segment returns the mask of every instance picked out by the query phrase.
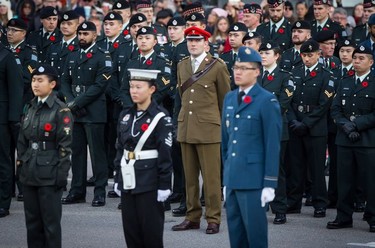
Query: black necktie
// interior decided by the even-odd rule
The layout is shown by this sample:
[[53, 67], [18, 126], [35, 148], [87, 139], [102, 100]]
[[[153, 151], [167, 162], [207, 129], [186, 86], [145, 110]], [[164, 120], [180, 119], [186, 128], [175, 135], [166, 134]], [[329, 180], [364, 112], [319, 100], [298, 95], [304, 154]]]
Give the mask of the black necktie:
[[233, 55], [233, 61], [234, 63], [237, 59], [237, 54], [235, 52]]
[[62, 49], [63, 50], [67, 47], [67, 43], [65, 42], [63, 42]]
[[308, 76], [310, 74], [310, 70], [308, 69], [306, 69], [306, 73], [305, 76]]
[[267, 70], [264, 71], [263, 79], [268, 77], [269, 73], [269, 71]]
[[356, 82], [356, 86], [357, 85], [361, 84], [361, 82], [360, 78], [357, 78]]
[[328, 68], [329, 68], [329, 59], [327, 58], [323, 59], [325, 60], [325, 67]]
[[273, 24], [272, 27], [271, 34], [271, 38], [274, 38], [274, 36], [276, 32], [276, 26], [277, 28], [276, 24]]
[[141, 58], [141, 63], [142, 65], [145, 61], [145, 57], [143, 55]]
[[318, 26], [317, 29], [318, 32], [322, 31], [322, 27], [320, 26]]
[[48, 38], [49, 33], [48, 32], [44, 32], [46, 33], [43, 35], [44, 40], [47, 40]]
[[297, 59], [300, 55], [298, 51], [295, 51], [294, 57], [294, 61], [297, 60]]
[[37, 104], [37, 106], [39, 109], [42, 105], [43, 103], [40, 99]]
[[112, 42], [110, 40], [107, 45], [107, 50], [109, 50], [112, 45]]
[[246, 94], [245, 93], [244, 91], [240, 91], [238, 94], [238, 100], [237, 98], [238, 104], [239, 105], [240, 105], [242, 101], [242, 97]]
[[341, 76], [345, 76], [346, 75], [348, 71], [347, 68], [343, 68], [343, 75]]

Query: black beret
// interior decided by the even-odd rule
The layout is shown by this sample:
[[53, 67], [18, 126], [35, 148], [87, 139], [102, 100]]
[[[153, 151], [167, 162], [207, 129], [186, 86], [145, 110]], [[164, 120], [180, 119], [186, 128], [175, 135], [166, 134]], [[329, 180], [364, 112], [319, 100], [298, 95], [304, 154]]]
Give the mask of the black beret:
[[96, 27], [94, 23], [89, 21], [86, 21], [82, 23], [78, 26], [77, 31], [77, 32], [80, 31], [95, 31], [96, 33], [96, 30], [97, 32]]
[[151, 2], [146, 0], [140, 0], [142, 1], [137, 1], [136, 4], [136, 10], [140, 9], [141, 8], [152, 8], [153, 6]]
[[68, 10], [70, 11], [67, 11], [63, 14], [62, 19], [62, 21], [67, 21], [72, 20], [79, 19], [80, 16], [79, 15], [76, 11], [72, 10]]
[[115, 20], [123, 22], [123, 19], [121, 15], [115, 12], [110, 12], [104, 17], [103, 22], [107, 20]]
[[57, 80], [58, 76], [58, 73], [56, 69], [52, 66], [48, 64], [41, 64], [43, 65], [39, 65], [32, 73], [32, 76], [37, 75], [47, 75], [53, 77], [54, 80]]
[[363, 3], [363, 8], [370, 8], [375, 6], [375, 1], [371, 0], [364, 0]]
[[272, 41], [269, 41], [265, 43], [262, 43], [259, 49], [259, 53], [261, 51], [271, 50], [276, 48], [280, 48], [278, 44]]
[[237, 23], [233, 23], [230, 27], [228, 31], [228, 33], [231, 32], [235, 32], [240, 31], [247, 32], [248, 30], [248, 29], [244, 23], [236, 22]]
[[246, 34], [243, 39], [242, 42], [243, 43], [247, 40], [253, 39], [256, 38], [261, 38], [262, 40], [262, 36], [257, 32], [250, 32]]
[[140, 28], [137, 32], [136, 37], [138, 37], [140, 35], [144, 35], [151, 34], [155, 36], [156, 36], [156, 30], [154, 28], [147, 26]]
[[43, 7], [41, 10], [40, 15], [40, 19], [45, 19], [51, 16], [58, 16], [58, 12], [57, 11], [54, 7], [48, 6], [47, 7]]
[[14, 19], [9, 20], [7, 24], [7, 27], [15, 27], [23, 30], [27, 30], [28, 28], [27, 24], [21, 19], [17, 18], [12, 18]]
[[300, 53], [309, 53], [319, 51], [320, 47], [318, 42], [312, 39], [308, 39], [310, 40], [305, 41], [302, 45], [300, 49]]
[[267, 0], [267, 1], [269, 8], [276, 8], [285, 2], [284, 1], [284, 0]]
[[285, 1], [285, 6], [290, 8], [292, 11], [294, 9], [293, 4], [289, 1]]
[[173, 17], [173, 13], [171, 9], [163, 9], [159, 11], [156, 15], [156, 20], [163, 19], [169, 17], [173, 18], [171, 17]]
[[200, 12], [204, 11], [204, 9], [201, 2], [198, 1], [187, 5], [186, 5], [184, 9], [183, 8], [183, 12], [182, 16], [186, 18], [188, 16], [194, 13]]
[[262, 9], [260, 5], [255, 3], [250, 3], [252, 4], [245, 4], [243, 9], [243, 13], [249, 13], [262, 15], [263, 14]]
[[372, 50], [369, 48], [365, 46], [361, 45], [357, 47], [354, 51], [352, 56], [354, 56], [355, 53], [368, 54], [373, 56]]
[[368, 20], [368, 25], [370, 26], [375, 25], [375, 14], [371, 14], [371, 15]]
[[346, 39], [344, 40], [340, 42], [339, 41], [338, 48], [339, 49], [341, 49], [341, 47], [351, 47], [356, 48], [356, 46], [355, 42], [349, 39]]
[[294, 29], [304, 29], [311, 30], [311, 24], [310, 26], [309, 22], [305, 21], [301, 20], [303, 21], [296, 21], [293, 25], [291, 29], [293, 30]]
[[112, 10], [116, 10], [116, 9], [120, 10], [122, 9], [126, 9], [130, 8], [130, 5], [128, 1], [124, 0], [117, 0], [113, 5]]
[[202, 14], [198, 13], [193, 13], [193, 14], [186, 16], [185, 19], [187, 21], [204, 21], [205, 19], [205, 18]]
[[325, 4], [331, 6], [332, 6], [332, 4], [331, 0], [314, 0], [313, 6], [314, 5], [321, 5]]
[[171, 18], [168, 23], [167, 26], [167, 27], [170, 26], [185, 26], [186, 24], [186, 22], [184, 18], [180, 17], [173, 17], [175, 18]]
[[329, 30], [323, 30], [317, 33], [313, 36], [313, 39], [318, 42], [323, 42], [329, 40], [334, 40], [336, 39], [336, 35], [333, 31]]
[[130, 18], [129, 25], [130, 28], [132, 25], [147, 21], [147, 19], [145, 15], [141, 13], [138, 13], [134, 15]]

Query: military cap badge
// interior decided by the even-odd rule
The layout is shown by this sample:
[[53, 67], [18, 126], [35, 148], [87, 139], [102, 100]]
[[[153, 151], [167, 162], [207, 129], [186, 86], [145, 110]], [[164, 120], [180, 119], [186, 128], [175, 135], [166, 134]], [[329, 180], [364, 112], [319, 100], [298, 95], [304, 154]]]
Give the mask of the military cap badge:
[[172, 24], [175, 26], [177, 25], [177, 20], [173, 20]]
[[191, 20], [194, 20], [192, 21], [196, 20], [196, 16], [194, 15], [193, 15], [191, 16]]
[[82, 28], [85, 29], [87, 28], [87, 24], [85, 22], [83, 25], [82, 23]]

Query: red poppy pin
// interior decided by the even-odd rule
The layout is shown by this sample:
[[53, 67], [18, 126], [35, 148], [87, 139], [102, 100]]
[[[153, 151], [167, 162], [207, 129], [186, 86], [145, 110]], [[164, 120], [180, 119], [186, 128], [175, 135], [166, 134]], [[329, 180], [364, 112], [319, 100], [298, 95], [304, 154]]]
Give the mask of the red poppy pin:
[[146, 131], [148, 129], [149, 125], [147, 124], [142, 124], [141, 126], [141, 130], [144, 131]]
[[51, 131], [52, 129], [52, 125], [50, 123], [46, 123], [44, 126], [44, 130], [47, 132]]
[[268, 75], [267, 78], [270, 82], [271, 81], [275, 78], [271, 75]]
[[322, 30], [326, 31], [330, 29], [326, 28], [328, 27], [324, 27]]
[[113, 45], [113, 46], [116, 50], [119, 46], [119, 43], [117, 42], [116, 41]]
[[68, 48], [69, 51], [73, 51], [74, 50], [74, 46], [73, 45], [69, 45]]
[[335, 62], [331, 62], [331, 67], [333, 70], [336, 66]]
[[129, 33], [129, 31], [128, 30], [124, 30], [123, 33], [124, 35], [128, 35]]
[[278, 31], [278, 33], [283, 34], [284, 34], [285, 30], [283, 28], [279, 28]]
[[91, 58], [92, 57], [92, 53], [87, 53], [86, 56], [87, 58]]
[[155, 29], [154, 28], [154, 33], [157, 34], [157, 30]]
[[349, 70], [347, 74], [350, 76], [353, 76], [354, 74], [354, 70]]
[[49, 40], [50, 39], [53, 43], [56, 39], [55, 36], [50, 36]]
[[16, 51], [16, 53], [20, 53], [20, 49], [18, 48], [14, 51]]
[[363, 81], [362, 83], [362, 87], [368, 87], [368, 82], [367, 81]]
[[145, 63], [148, 65], [152, 65], [152, 60], [148, 59]]
[[65, 118], [64, 116], [63, 122], [66, 124], [70, 123], [70, 119], [67, 115]]
[[248, 104], [252, 102], [252, 98], [249, 96], [245, 96], [244, 101], [244, 103]]
[[316, 76], [316, 72], [315, 71], [311, 71], [310, 74], [311, 77], [315, 77]]

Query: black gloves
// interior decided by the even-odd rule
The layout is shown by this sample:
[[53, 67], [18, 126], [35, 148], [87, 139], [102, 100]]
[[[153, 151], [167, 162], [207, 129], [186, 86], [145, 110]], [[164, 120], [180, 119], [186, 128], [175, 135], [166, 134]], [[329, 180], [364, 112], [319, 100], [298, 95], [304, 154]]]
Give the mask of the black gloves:
[[67, 103], [67, 106], [71, 111], [74, 116], [78, 118], [81, 117], [85, 116], [87, 113], [87, 112], [84, 108], [80, 108], [76, 105], [74, 101], [72, 101]]
[[302, 122], [296, 121], [298, 120], [294, 120], [290, 122], [290, 125], [289, 125], [292, 130], [295, 134], [299, 136], [303, 136], [307, 134], [308, 131], [308, 127]]
[[359, 140], [360, 140], [360, 135], [359, 133], [355, 131], [356, 132], [353, 132], [349, 133], [348, 137], [350, 141], [354, 143], [355, 142]]
[[343, 124], [342, 127], [342, 128], [345, 133], [346, 134], [348, 135], [353, 132], [356, 131], [356, 124], [353, 122], [347, 122]]

